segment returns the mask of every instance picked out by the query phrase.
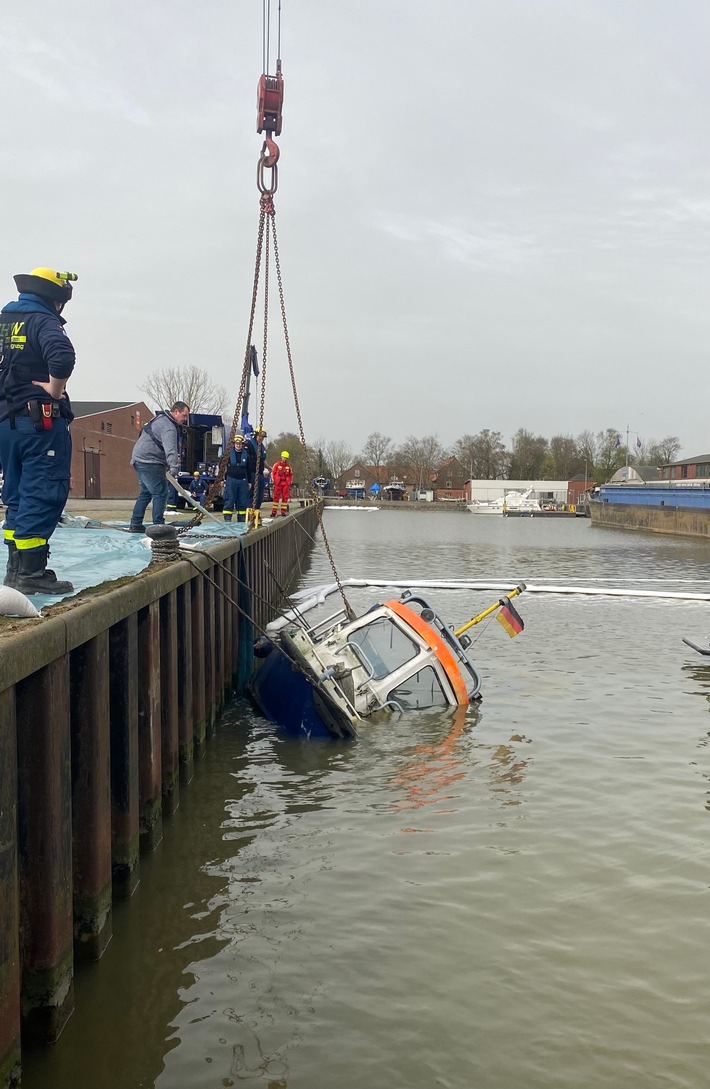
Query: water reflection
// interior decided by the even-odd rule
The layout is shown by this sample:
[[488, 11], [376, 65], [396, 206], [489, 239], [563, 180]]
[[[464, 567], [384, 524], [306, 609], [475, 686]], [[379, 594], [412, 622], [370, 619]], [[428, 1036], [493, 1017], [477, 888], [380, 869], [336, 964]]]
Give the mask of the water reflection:
[[[449, 717], [449, 728], [442, 740], [432, 743], [421, 743], [416, 746], [404, 767], [390, 781], [390, 787], [397, 792], [405, 794], [403, 799], [392, 804], [392, 810], [416, 809], [452, 800], [451, 787], [465, 777], [465, 753], [460, 743], [466, 729], [475, 725], [479, 713], [477, 708], [458, 707]], [[436, 726], [440, 721], [441, 716], [437, 716]]]
[[522, 759], [512, 743], [531, 743], [524, 735], [513, 734], [508, 744], [502, 744], [498, 746], [492, 756], [493, 777], [492, 790], [503, 795], [502, 804], [507, 805], [520, 805], [522, 800], [517, 791], [524, 778], [528, 763], [528, 759]]

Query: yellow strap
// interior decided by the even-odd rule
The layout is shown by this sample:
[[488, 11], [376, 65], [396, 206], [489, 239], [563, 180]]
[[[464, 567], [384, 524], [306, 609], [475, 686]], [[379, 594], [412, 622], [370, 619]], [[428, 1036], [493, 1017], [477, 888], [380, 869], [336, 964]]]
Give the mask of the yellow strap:
[[16, 546], [19, 551], [34, 549], [41, 547], [47, 544], [47, 539], [39, 538], [22, 539], [14, 538]]
[[4, 529], [3, 534], [4, 532], [4, 537], [5, 541], [14, 540], [14, 529]]

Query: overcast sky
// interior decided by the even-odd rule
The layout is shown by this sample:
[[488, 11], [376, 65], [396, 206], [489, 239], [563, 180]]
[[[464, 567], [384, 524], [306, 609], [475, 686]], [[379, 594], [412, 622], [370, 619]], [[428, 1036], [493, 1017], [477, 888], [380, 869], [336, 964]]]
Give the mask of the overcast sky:
[[[519, 426], [547, 436], [613, 427], [646, 440], [677, 434], [685, 457], [709, 451], [710, 243], [709, 69], [710, 3], [695, 0], [282, 0], [282, 48], [285, 96], [276, 220], [292, 349], [307, 438], [345, 439], [357, 452], [370, 431], [380, 430], [399, 442], [410, 434], [437, 434], [444, 444], [484, 428], [500, 431], [507, 445]], [[65, 316], [79, 359], [69, 390], [74, 399], [141, 400], [138, 386], [147, 372], [172, 364], [204, 366], [236, 401], [245, 347], [259, 212], [255, 174], [262, 140], [255, 131], [256, 84], [262, 69], [262, 0], [25, 0], [4, 4], [0, 32], [0, 87], [3, 121], [1, 293], [14, 298], [13, 274], [42, 264], [77, 271], [80, 278]], [[265, 419], [271, 433], [296, 427], [275, 296]]]

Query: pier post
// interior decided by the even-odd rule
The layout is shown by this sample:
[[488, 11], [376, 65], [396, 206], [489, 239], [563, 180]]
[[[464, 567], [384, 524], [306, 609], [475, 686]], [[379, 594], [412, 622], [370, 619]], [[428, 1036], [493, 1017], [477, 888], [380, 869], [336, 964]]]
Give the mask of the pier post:
[[73, 858], [73, 890], [75, 954], [78, 959], [96, 960], [101, 957], [112, 935], [112, 895], [111, 850], [109, 649], [108, 631], [104, 631], [73, 651], [70, 666]]
[[139, 783], [140, 797], [139, 810], [141, 849], [149, 851], [155, 849], [162, 839], [162, 790], [161, 723], [160, 644], [160, 609], [158, 600], [138, 611], [138, 697]]
[[18, 830], [20, 879], [23, 1042], [55, 1042], [74, 1008], [73, 967], [72, 851], [69, 656], [64, 654], [16, 685], [16, 696], [18, 768]]
[[9, 688], [0, 694], [0, 749], [2, 756], [0, 763], [0, 1089], [19, 1086], [20, 1066], [20, 967], [19, 944], [19, 897], [17, 855], [17, 781], [15, 693]]
[[110, 666], [112, 841], [113, 890], [116, 897], [124, 899], [131, 896], [139, 882], [139, 767], [138, 744], [138, 692], [135, 680], [138, 670], [137, 616], [133, 614], [112, 627], [110, 631], [109, 656]]

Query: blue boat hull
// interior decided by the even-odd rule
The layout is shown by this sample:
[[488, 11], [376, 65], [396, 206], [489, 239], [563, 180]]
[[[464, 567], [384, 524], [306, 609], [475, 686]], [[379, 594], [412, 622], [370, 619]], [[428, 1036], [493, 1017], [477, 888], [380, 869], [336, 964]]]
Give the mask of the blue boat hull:
[[[296, 737], [332, 739], [336, 737], [355, 737], [355, 730], [340, 718], [335, 721], [328, 715], [328, 708], [324, 708], [322, 698], [306, 676], [283, 654], [274, 649], [268, 656], [260, 660], [248, 687], [249, 695], [265, 717], [289, 734]], [[329, 726], [324, 719], [331, 721]]]

